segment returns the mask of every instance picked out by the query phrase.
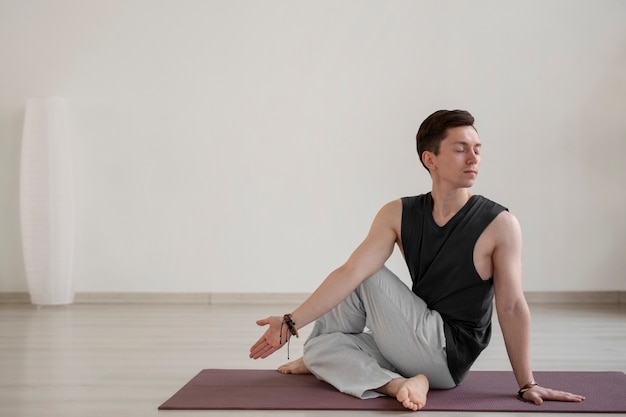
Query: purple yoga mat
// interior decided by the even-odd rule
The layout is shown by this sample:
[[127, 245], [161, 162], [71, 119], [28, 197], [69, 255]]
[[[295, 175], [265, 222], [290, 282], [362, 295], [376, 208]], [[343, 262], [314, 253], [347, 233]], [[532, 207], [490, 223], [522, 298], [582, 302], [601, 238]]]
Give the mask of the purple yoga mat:
[[[246, 409], [263, 410], [406, 410], [394, 399], [385, 397], [363, 400], [338, 392], [333, 387], [311, 375], [285, 375], [273, 370], [210, 369], [202, 371], [159, 407], [160, 410], [214, 410], [219, 409], [242, 410]], [[626, 374], [619, 372], [535, 372], [535, 378], [544, 386], [577, 393], [586, 396], [586, 400], [580, 403], [547, 402], [540, 406], [520, 401], [516, 397], [517, 386], [511, 371], [472, 371], [459, 387], [449, 390], [431, 390], [424, 410], [435, 411], [529, 412], [596, 413], [626, 413]]]

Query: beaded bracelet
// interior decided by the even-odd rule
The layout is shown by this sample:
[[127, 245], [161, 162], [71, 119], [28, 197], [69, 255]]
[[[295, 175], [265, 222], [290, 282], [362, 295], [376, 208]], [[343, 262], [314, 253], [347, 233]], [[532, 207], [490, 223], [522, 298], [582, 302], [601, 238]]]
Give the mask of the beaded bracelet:
[[[279, 344], [282, 345], [282, 335], [283, 331], [282, 330], [284, 325], [286, 325], [288, 330], [290, 334], [294, 336], [299, 337], [299, 335], [295, 326], [297, 324], [293, 320], [291, 314], [286, 314], [283, 316], [283, 320], [281, 324]], [[287, 358], [289, 361], [289, 356], [290, 338], [286, 337], [287, 347]]]
[[299, 337], [297, 330], [295, 327], [295, 323], [292, 319], [292, 318], [291, 314], [285, 314], [283, 318], [283, 324], [287, 325], [288, 329], [293, 336]]

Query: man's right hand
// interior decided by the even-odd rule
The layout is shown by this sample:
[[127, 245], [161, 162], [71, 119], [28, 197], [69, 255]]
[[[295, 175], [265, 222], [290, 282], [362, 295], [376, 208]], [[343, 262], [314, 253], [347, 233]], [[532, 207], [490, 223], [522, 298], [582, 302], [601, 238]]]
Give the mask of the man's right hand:
[[[270, 325], [266, 331], [250, 349], [249, 357], [253, 359], [265, 358], [281, 348], [287, 341], [290, 335], [288, 331], [283, 331], [282, 321], [283, 321], [282, 317], [276, 316], [272, 316], [267, 318], [256, 321], [257, 325], [262, 326]], [[281, 338], [281, 330], [283, 334]]]

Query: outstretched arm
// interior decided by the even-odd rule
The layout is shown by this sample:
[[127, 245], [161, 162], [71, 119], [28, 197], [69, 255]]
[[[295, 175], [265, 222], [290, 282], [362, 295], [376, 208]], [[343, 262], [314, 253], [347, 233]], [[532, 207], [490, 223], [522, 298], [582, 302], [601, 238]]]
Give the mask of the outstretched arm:
[[520, 227], [516, 218], [508, 212], [503, 212], [494, 221], [496, 241], [495, 248], [492, 256], [494, 271], [494, 286], [497, 312], [505, 343], [506, 348], [515, 377], [520, 388], [530, 387], [521, 394], [523, 399], [540, 405], [544, 400], [571, 401], [582, 401], [584, 397], [566, 392], [554, 390], [535, 385], [532, 371], [530, 355], [530, 328], [531, 322], [529, 309], [523, 293], [521, 260], [522, 236]]
[[[342, 301], [363, 281], [380, 270], [393, 251], [394, 245], [399, 239], [399, 235], [402, 211], [402, 204], [400, 200], [396, 200], [384, 206], [378, 213], [374, 220], [367, 236], [344, 264], [332, 272], [312, 294], [291, 315], [297, 329], [310, 323], [332, 309]], [[257, 321], [260, 326], [270, 325], [264, 335], [250, 348], [250, 357], [255, 359], [267, 357], [281, 347], [287, 340], [288, 336], [286, 327], [282, 326], [282, 316], [273, 316]]]

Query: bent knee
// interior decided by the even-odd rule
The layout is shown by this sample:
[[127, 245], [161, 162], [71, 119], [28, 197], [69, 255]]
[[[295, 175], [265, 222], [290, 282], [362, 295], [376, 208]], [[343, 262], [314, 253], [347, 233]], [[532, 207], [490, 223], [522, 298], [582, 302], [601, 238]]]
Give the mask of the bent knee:
[[363, 288], [369, 288], [371, 287], [376, 288], [380, 288], [381, 284], [390, 278], [396, 278], [395, 274], [393, 274], [385, 265], [381, 269], [363, 281], [359, 286]]

